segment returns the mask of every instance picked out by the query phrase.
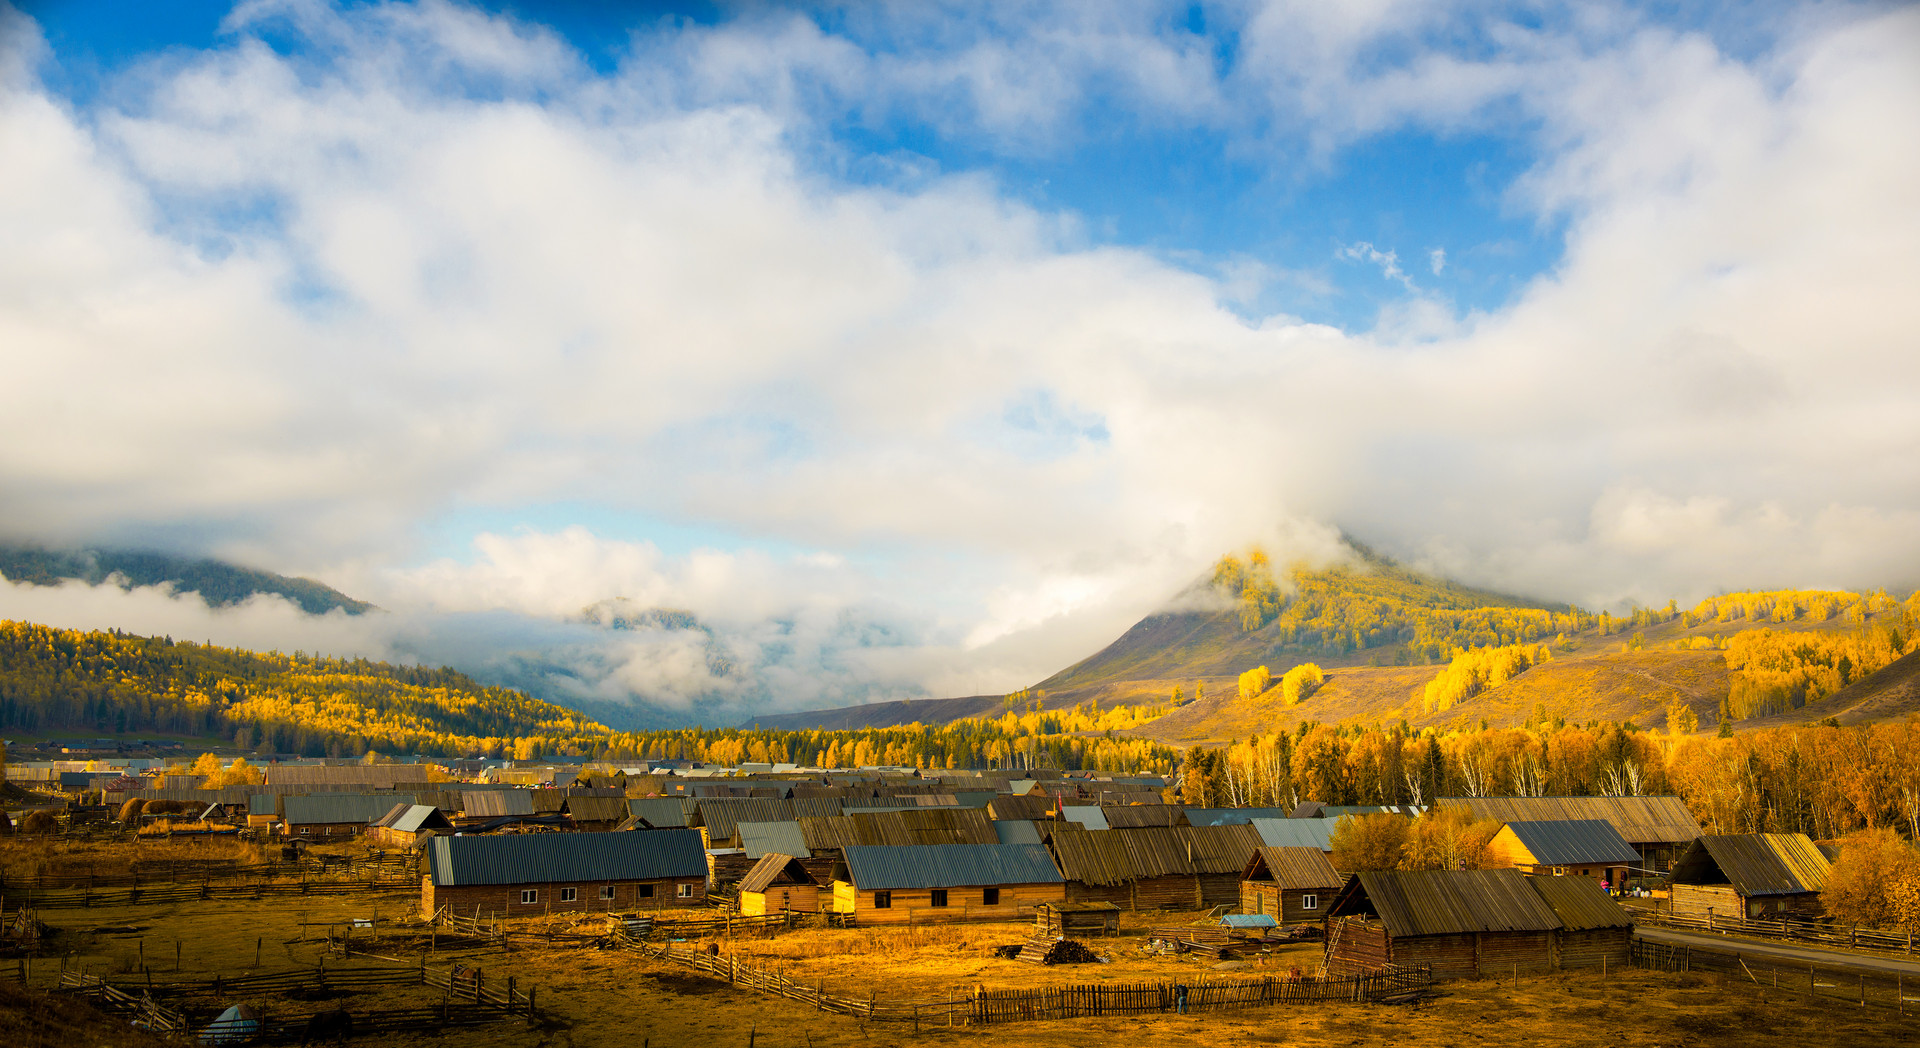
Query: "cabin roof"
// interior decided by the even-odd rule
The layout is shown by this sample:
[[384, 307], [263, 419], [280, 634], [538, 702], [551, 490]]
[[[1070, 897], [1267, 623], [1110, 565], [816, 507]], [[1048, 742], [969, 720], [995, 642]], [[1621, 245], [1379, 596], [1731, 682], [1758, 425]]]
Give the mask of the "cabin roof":
[[1503, 822], [1557, 820], [1605, 819], [1631, 844], [1676, 843], [1690, 841], [1701, 835], [1699, 824], [1681, 799], [1675, 796], [1631, 797], [1584, 797], [1512, 797], [1442, 798], [1438, 805], [1466, 807], [1476, 819], [1496, 819]]
[[1743, 897], [1815, 893], [1824, 890], [1831, 865], [1814, 843], [1805, 834], [1748, 834], [1704, 836], [1697, 839], [1673, 866], [1674, 884], [1731, 884]]
[[1256, 850], [1243, 871], [1242, 880], [1273, 881], [1283, 891], [1318, 889], [1338, 889], [1345, 880], [1333, 867], [1323, 851], [1313, 846], [1263, 847]]
[[709, 871], [698, 831], [672, 829], [618, 833], [552, 833], [500, 836], [467, 836], [435, 837], [430, 845], [430, 868], [435, 886], [624, 881], [705, 877]]
[[1501, 832], [1515, 837], [1538, 864], [1558, 866], [1609, 863], [1636, 863], [1640, 856], [1607, 820], [1600, 819], [1511, 821]]
[[844, 863], [851, 883], [861, 890], [886, 890], [1014, 884], [1060, 883], [1063, 878], [1044, 846], [1029, 844], [947, 844], [914, 846], [846, 846]]

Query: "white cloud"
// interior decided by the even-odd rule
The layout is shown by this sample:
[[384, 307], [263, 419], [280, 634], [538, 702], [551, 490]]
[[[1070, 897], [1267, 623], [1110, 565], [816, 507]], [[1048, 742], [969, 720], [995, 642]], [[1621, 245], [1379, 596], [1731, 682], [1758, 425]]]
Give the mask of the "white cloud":
[[[882, 695], [1005, 691], [1079, 658], [1187, 582], [1217, 553], [1265, 536], [1287, 553], [1322, 549], [1326, 520], [1474, 580], [1584, 602], [1693, 596], [1719, 586], [1920, 582], [1920, 554], [1899, 538], [1920, 506], [1919, 441], [1920, 140], [1914, 11], [1817, 24], [1788, 48], [1737, 61], [1707, 39], [1610, 17], [1524, 31], [1495, 22], [1453, 44], [1459, 13], [1428, 5], [1263, 5], [1244, 20], [1246, 51], [1229, 71], [1155, 6], [1062, 14], [1025, 36], [992, 21], [949, 47], [927, 19], [923, 44], [882, 54], [800, 19], [772, 16], [648, 37], [615, 77], [594, 75], [550, 35], [446, 5], [354, 9], [290, 3], [242, 10], [233, 46], [147, 70], [78, 111], [30, 79], [39, 41], [9, 32], [0, 68], [0, 464], [9, 531], [64, 540], [166, 535], [276, 568], [314, 573], [390, 608], [407, 633], [316, 633], [311, 641], [399, 654], [538, 644], [567, 653], [582, 693], [801, 707]], [[1410, 289], [1368, 334], [1237, 313], [1275, 274], [1239, 264], [1183, 271], [1144, 253], [1092, 244], [1076, 218], [1013, 203], [988, 178], [931, 174], [895, 186], [848, 185], [813, 163], [823, 113], [864, 121], [908, 106], [1032, 150], [1101, 92], [1156, 120], [1299, 127], [1326, 144], [1407, 122], [1439, 130], [1512, 116], [1545, 144], [1514, 205], [1568, 221], [1567, 256], [1505, 310], [1464, 317], [1417, 290], [1395, 254], [1361, 242], [1342, 250]], [[735, 537], [724, 550], [675, 555], [574, 530], [482, 536], [472, 559], [407, 567], [418, 528], [453, 507], [574, 503], [705, 525]], [[15, 607], [75, 624], [200, 623], [166, 595], [15, 591]], [[707, 636], [672, 630], [621, 637], [554, 625], [588, 603], [615, 597], [696, 611], [740, 673], [716, 672]], [[248, 25], [285, 20], [326, 46], [295, 58], [248, 40]]]

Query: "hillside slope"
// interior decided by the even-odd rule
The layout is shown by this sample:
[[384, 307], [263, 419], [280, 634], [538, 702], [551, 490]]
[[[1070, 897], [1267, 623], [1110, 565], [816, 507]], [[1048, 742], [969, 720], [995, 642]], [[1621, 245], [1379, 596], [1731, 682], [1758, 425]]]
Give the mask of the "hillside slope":
[[1892, 663], [1823, 699], [1808, 704], [1791, 715], [1756, 719], [1756, 723], [1763, 722], [1795, 723], [1832, 717], [1844, 725], [1900, 718], [1920, 710], [1920, 650], [1903, 656]]
[[239, 603], [256, 594], [271, 594], [287, 598], [309, 614], [324, 614], [335, 609], [358, 615], [375, 607], [312, 579], [289, 577], [209, 559], [184, 558], [157, 552], [104, 548], [53, 550], [23, 545], [0, 545], [0, 575], [11, 581], [50, 586], [76, 579], [95, 586], [117, 576], [124, 588], [172, 584], [177, 590], [199, 593], [209, 606], [220, 607]]

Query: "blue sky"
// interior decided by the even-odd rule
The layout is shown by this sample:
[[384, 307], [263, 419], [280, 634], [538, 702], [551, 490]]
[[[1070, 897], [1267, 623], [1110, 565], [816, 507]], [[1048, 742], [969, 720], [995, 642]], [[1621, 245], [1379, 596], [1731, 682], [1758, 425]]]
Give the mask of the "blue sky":
[[[596, 697], [760, 708], [1015, 688], [1076, 660], [1177, 591], [1223, 551], [1261, 542], [1288, 558], [1333, 557], [1342, 530], [1415, 564], [1504, 590], [1616, 608], [1749, 586], [1920, 586], [1920, 477], [1916, 307], [1920, 15], [1910, 5], [1750, 4], [1733, 14], [1667, 5], [1188, 3], [800, 5], [117, 3], [48, 1], [0, 14], [0, 356], [19, 381], [0, 396], [0, 489], [11, 539], [161, 545], [319, 577], [393, 610], [406, 629], [276, 645], [392, 653], [470, 650], [476, 614], [550, 624], [613, 596], [697, 611], [712, 637], [634, 638], [581, 656], [578, 686]], [[108, 594], [49, 610], [7, 589], [1, 612], [219, 636]], [[730, 645], [742, 675], [707, 674], [705, 644]]]

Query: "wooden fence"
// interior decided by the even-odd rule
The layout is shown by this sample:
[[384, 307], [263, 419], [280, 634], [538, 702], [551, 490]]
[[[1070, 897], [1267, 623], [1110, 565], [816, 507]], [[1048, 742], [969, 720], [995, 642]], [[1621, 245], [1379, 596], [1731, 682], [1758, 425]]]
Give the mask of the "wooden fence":
[[159, 883], [196, 884], [222, 880], [278, 880], [288, 878], [343, 878], [347, 880], [377, 878], [418, 877], [418, 860], [412, 857], [379, 855], [367, 857], [329, 857], [315, 856], [296, 861], [248, 863], [225, 859], [135, 860], [126, 870], [108, 873], [42, 868], [27, 874], [0, 875], [0, 891], [12, 893], [25, 889], [66, 889], [132, 887]]
[[1390, 968], [1357, 976], [1247, 979], [1217, 978], [1182, 984], [1085, 985], [1040, 989], [977, 990], [964, 995], [920, 1000], [883, 1000], [871, 992], [865, 998], [828, 993], [823, 982], [810, 985], [787, 977], [782, 970], [740, 964], [732, 957], [693, 947], [642, 941], [615, 931], [613, 944], [657, 960], [683, 965], [727, 980], [731, 985], [792, 999], [819, 1009], [874, 1021], [943, 1025], [973, 1025], [1086, 1017], [1215, 1011], [1276, 1004], [1336, 1001], [1371, 1001], [1423, 990], [1433, 983], [1431, 968]]
[[1905, 990], [1905, 976], [1897, 973], [1880, 974], [1820, 965], [1787, 965], [1772, 957], [1748, 957], [1736, 952], [1634, 939], [1630, 956], [1634, 966], [1657, 971], [1711, 973], [1770, 996], [1801, 997], [1808, 1005], [1821, 1001], [1857, 1006], [1885, 1008], [1905, 1015], [1907, 1003], [1920, 1005], [1920, 977], [1916, 978], [1916, 991]]
[[87, 888], [43, 891], [28, 889], [0, 894], [0, 909], [10, 910], [28, 907], [39, 909], [63, 909], [105, 906], [151, 905], [217, 899], [259, 899], [271, 896], [291, 895], [314, 896], [371, 894], [416, 893], [420, 890], [418, 879], [313, 880], [244, 884], [202, 884], [160, 888], [147, 887], [101, 890]]
[[1854, 927], [1840, 927], [1811, 920], [1790, 918], [1760, 919], [1713, 915], [1697, 917], [1637, 908], [1631, 911], [1636, 922], [1640, 924], [1824, 945], [1907, 953], [1914, 954], [1915, 938], [1911, 932], [1892, 933]]

